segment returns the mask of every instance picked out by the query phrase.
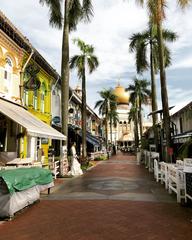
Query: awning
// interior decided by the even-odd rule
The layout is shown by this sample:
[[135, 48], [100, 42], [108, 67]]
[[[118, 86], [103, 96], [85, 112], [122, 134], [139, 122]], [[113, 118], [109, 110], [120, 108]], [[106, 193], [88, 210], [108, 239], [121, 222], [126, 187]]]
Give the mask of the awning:
[[23, 127], [27, 130], [27, 134], [30, 136], [44, 138], [56, 139], [61, 140], [65, 140], [66, 138], [65, 136], [39, 119], [28, 111], [23, 107], [17, 104], [11, 102], [4, 99], [0, 98], [0, 112], [5, 115], [9, 118]]
[[[100, 140], [98, 139], [89, 132], [87, 130], [86, 135], [86, 141], [94, 146], [98, 146], [99, 148], [100, 144]], [[75, 131], [76, 128], [80, 128], [79, 127], [71, 124], [68, 124], [68, 126], [71, 130]], [[81, 138], [82, 136], [82, 130], [78, 133], [77, 133]]]
[[95, 146], [100, 146], [101, 145], [99, 140], [93, 135], [91, 133], [87, 132], [87, 138], [91, 140]]

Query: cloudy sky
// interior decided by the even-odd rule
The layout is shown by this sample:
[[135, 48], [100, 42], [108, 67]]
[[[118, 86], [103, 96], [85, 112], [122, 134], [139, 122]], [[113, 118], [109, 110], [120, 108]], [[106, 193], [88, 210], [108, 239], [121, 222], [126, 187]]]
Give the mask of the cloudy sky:
[[[127, 87], [131, 82], [133, 77], [136, 76], [134, 55], [129, 53], [129, 37], [134, 33], [140, 32], [146, 28], [147, 24], [147, 19], [146, 10], [141, 8], [134, 4], [135, 1], [115, 0], [93, 0], [94, 12], [94, 17], [90, 24], [79, 24], [76, 32], [71, 33], [70, 40], [77, 36], [87, 43], [94, 45], [95, 49], [95, 53], [98, 57], [100, 65], [96, 72], [91, 75], [87, 76], [87, 86], [88, 104], [93, 107], [97, 99], [99, 99], [98, 91], [104, 88], [115, 87], [119, 78], [122, 86]], [[167, 18], [164, 25], [171, 30], [176, 32], [180, 37], [176, 42], [169, 45], [172, 52], [172, 66], [167, 71], [167, 80], [169, 99], [169, 105], [182, 105], [192, 100], [192, 40], [192, 23], [191, 19], [192, 13], [192, 6], [182, 12], [175, 3], [176, 1], [171, 0], [166, 12]], [[12, 22], [30, 41], [33, 45], [60, 74], [61, 50], [62, 31], [51, 28], [48, 21], [48, 9], [44, 6], [39, 5], [39, 0], [11, 0], [1, 0], [1, 9], [4, 13]], [[70, 86], [74, 87], [78, 84], [78, 80], [75, 72], [71, 72]], [[70, 46], [70, 55], [78, 54], [78, 50], [71, 41]], [[160, 86], [158, 77], [157, 75], [158, 87], [158, 96], [159, 108], [161, 108]], [[147, 72], [144, 77], [149, 77]]]

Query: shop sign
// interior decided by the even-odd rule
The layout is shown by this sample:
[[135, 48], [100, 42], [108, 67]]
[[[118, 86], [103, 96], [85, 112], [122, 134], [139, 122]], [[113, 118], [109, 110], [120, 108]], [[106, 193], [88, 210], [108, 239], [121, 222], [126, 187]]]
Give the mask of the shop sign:
[[41, 144], [48, 144], [48, 138], [41, 138]]

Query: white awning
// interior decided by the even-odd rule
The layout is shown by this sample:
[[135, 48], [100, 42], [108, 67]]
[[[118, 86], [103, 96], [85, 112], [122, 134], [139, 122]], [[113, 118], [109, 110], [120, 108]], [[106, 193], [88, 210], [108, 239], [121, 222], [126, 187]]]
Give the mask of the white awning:
[[11, 102], [4, 99], [0, 98], [0, 112], [5, 115], [9, 118], [23, 127], [27, 130], [27, 134], [34, 137], [47, 138], [53, 139], [64, 140], [66, 139], [66, 137], [58, 131], [53, 128], [42, 121], [28, 111], [26, 109], [19, 105]]

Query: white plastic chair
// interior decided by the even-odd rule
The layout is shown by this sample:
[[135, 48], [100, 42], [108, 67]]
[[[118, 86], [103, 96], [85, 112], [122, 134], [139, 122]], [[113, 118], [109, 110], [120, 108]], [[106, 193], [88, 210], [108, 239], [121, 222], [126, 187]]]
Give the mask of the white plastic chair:
[[184, 177], [184, 173], [182, 169], [181, 171], [181, 168], [174, 165], [169, 164], [168, 167], [168, 188], [170, 195], [172, 192], [172, 191], [176, 193], [177, 197], [177, 202], [180, 203], [183, 198], [185, 201], [185, 194]]
[[159, 163], [155, 158], [154, 160], [154, 176], [157, 182], [159, 182], [161, 180], [161, 176], [162, 176], [160, 167]]
[[159, 158], [159, 153], [157, 152], [150, 152], [149, 163], [149, 171], [152, 172], [154, 171], [154, 162], [155, 158], [157, 161]]
[[168, 189], [168, 179], [167, 170], [167, 166], [168, 164], [164, 162], [160, 162], [159, 165], [160, 163], [161, 178], [161, 182], [162, 184], [165, 183], [165, 188]]

